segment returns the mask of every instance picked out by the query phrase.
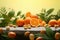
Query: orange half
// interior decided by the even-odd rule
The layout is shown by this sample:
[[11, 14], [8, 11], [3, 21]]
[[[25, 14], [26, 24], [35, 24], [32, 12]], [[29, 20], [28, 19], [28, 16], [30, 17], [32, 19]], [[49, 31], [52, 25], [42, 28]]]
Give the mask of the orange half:
[[31, 18], [30, 22], [31, 26], [35, 27], [39, 26], [39, 20], [35, 18]]

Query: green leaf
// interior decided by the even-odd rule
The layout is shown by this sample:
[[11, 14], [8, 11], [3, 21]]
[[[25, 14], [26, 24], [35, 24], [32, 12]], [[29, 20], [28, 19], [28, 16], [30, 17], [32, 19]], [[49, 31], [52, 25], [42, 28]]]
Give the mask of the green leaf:
[[15, 12], [16, 11], [11, 10], [10, 12], [9, 10], [8, 17], [12, 18], [14, 16]]
[[3, 19], [4, 18], [5, 18], [9, 17], [5, 14], [2, 14]]
[[48, 27], [46, 27], [46, 35], [50, 38], [54, 38], [54, 32], [52, 31], [53, 30]]
[[45, 21], [46, 21], [46, 17], [44, 13], [41, 13], [40, 16], [41, 19]]
[[5, 14], [7, 13], [6, 9], [7, 8], [3, 7], [0, 9], [0, 13]]
[[40, 16], [40, 14], [35, 14], [38, 16]]
[[18, 11], [17, 15], [18, 17], [21, 13], [21, 11]]
[[60, 10], [57, 12], [57, 16], [60, 17]]
[[4, 27], [7, 26], [10, 21], [10, 19], [6, 14], [2, 14], [2, 17], [5, 19], [1, 20], [2, 22], [1, 24], [0, 22], [0, 26]]
[[46, 22], [48, 23], [51, 19], [55, 19], [56, 17], [56, 15], [50, 15], [46, 18], [48, 18]]
[[24, 18], [24, 14], [23, 13], [20, 17], [20, 18]]
[[0, 14], [0, 18], [2, 18], [2, 14]]
[[14, 18], [16, 19], [12, 21], [13, 24], [17, 24], [16, 23], [17, 18]]
[[57, 14], [55, 17], [56, 21], [57, 20], [60, 18]]
[[46, 16], [47, 16], [51, 13], [53, 12], [54, 8], [50, 8], [52, 9], [47, 10]]
[[49, 40], [50, 39], [46, 34], [42, 34], [39, 33], [35, 34], [35, 38], [39, 37], [43, 37], [44, 40]]
[[42, 9], [41, 12], [45, 13], [46, 11], [46, 9]]

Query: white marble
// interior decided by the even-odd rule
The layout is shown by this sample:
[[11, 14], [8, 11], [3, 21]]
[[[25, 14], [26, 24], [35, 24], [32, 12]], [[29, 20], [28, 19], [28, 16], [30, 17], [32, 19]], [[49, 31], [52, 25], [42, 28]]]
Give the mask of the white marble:
[[[44, 27], [40, 27], [28, 29], [25, 30], [23, 27], [18, 27], [16, 28], [10, 27], [10, 30], [15, 31], [35, 31], [46, 30]], [[53, 31], [56, 30], [60, 30], [60, 27], [55, 29], [54, 27], [50, 27]], [[6, 28], [3, 28], [3, 30], [6, 30]]]

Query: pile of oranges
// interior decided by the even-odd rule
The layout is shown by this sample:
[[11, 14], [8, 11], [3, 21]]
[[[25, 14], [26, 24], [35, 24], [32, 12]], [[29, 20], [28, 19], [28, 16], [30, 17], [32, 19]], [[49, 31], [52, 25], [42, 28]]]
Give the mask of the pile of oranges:
[[[25, 25], [29, 25], [28, 24], [32, 27], [36, 27], [41, 26], [42, 28], [45, 24], [46, 26], [46, 22], [41, 19], [36, 15], [33, 15], [29, 12], [27, 12], [25, 16], [25, 19], [17, 19], [16, 22], [17, 26], [21, 27]], [[60, 19], [56, 20], [55, 19], [51, 19], [47, 24], [53, 27], [53, 26], [57, 25], [60, 26]]]
[[33, 27], [43, 26], [47, 23], [46, 22], [40, 19], [39, 18], [37, 15], [33, 15], [29, 12], [27, 12], [25, 16], [25, 19], [17, 19], [16, 22], [17, 26], [21, 27], [25, 25], [29, 25], [28, 24]]
[[52, 19], [47, 23], [53, 27], [56, 26], [60, 26], [60, 19], [56, 20], [54, 19]]

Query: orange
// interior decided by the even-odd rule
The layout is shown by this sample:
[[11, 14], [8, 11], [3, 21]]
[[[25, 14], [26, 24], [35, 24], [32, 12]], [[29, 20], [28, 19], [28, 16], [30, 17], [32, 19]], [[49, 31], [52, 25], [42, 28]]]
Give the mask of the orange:
[[30, 24], [30, 20], [31, 18], [30, 17], [26, 17], [25, 21], [24, 19], [24, 24]]
[[57, 21], [54, 19], [52, 19], [47, 23], [52, 26], [57, 25]]
[[17, 26], [18, 26], [22, 27], [24, 24], [24, 20], [22, 19], [17, 19], [16, 22]]
[[29, 36], [30, 32], [28, 31], [24, 33], [26, 35], [24, 36]]
[[43, 40], [43, 38], [41, 37], [37, 37], [36, 40]]
[[59, 20], [58, 18], [57, 23], [60, 27], [60, 19]]
[[40, 18], [39, 20], [40, 24], [42, 21]]
[[46, 23], [47, 22], [43, 21], [40, 23], [40, 26], [44, 26]]
[[31, 18], [37, 18], [38, 20], [38, 16], [36, 15], [31, 15]]
[[31, 18], [30, 22], [31, 26], [35, 27], [39, 26], [39, 20], [35, 18]]
[[16, 37], [16, 33], [14, 32], [8, 32], [8, 37], [11, 38], [15, 38]]
[[60, 39], [60, 33], [58, 32], [56, 32], [55, 35], [55, 39], [58, 40]]
[[26, 15], [26, 17], [30, 17], [31, 16], [31, 12], [27, 12]]
[[3, 33], [3, 29], [1, 27], [0, 29], [0, 34], [2, 34]]

